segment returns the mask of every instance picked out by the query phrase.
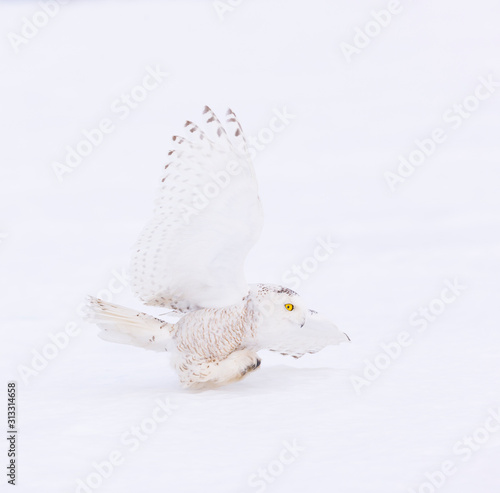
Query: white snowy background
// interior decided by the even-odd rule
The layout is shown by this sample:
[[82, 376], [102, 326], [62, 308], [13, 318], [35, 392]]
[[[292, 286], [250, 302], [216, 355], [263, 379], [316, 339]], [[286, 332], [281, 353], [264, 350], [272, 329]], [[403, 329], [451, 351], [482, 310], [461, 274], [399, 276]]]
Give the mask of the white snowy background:
[[[473, 95], [481, 80], [500, 81], [500, 4], [495, 0], [401, 1], [401, 11], [348, 62], [341, 47], [392, 1], [235, 1], [221, 19], [211, 1], [74, 1], [65, 5], [24, 43], [18, 37], [41, 8], [37, 2], [0, 2], [1, 110], [0, 182], [1, 354], [3, 382], [18, 381], [18, 485], [4, 487], [20, 492], [267, 492], [422, 493], [500, 492], [500, 429], [493, 417], [500, 407], [499, 263], [500, 259], [500, 86], [481, 102], [455, 127], [442, 119], [446, 111]], [[174, 134], [182, 132], [185, 119], [199, 121], [205, 103], [221, 114], [232, 106], [249, 135], [258, 136], [280, 109], [295, 116], [254, 159], [266, 216], [264, 234], [247, 261], [248, 281], [282, 283], [287, 271], [310, 261], [319, 239], [331, 238], [339, 247], [297, 287], [310, 306], [328, 316], [350, 335], [352, 342], [296, 360], [264, 352], [262, 368], [243, 381], [214, 391], [196, 393], [182, 390], [166, 356], [99, 340], [96, 327], [82, 323], [79, 313], [85, 295], [112, 294], [113, 301], [140, 309], [128, 288], [116, 280], [127, 266], [131, 247], [151, 211], [158, 181]], [[113, 121], [114, 131], [59, 182], [52, 163], [64, 163], [67, 146], [74, 146], [105, 117]], [[438, 126], [448, 139], [392, 192], [384, 173], [397, 171], [400, 155], [408, 156]], [[158, 67], [170, 75], [122, 120], [112, 106], [141, 82], [148, 67]], [[413, 340], [357, 393], [352, 376], [363, 377], [369, 362], [388, 363], [380, 344], [393, 343], [404, 330]], [[421, 309], [441, 310], [439, 299], [447, 281], [465, 287], [422, 332], [413, 324]], [[167, 420], [156, 425], [151, 419], [158, 399], [176, 406]], [[68, 325], [81, 329], [54, 355], [51, 337], [60, 337]], [[136, 451], [122, 440], [133, 428], [143, 426], [148, 430]], [[117, 450], [124, 460], [103, 478], [95, 470]], [[22, 375], [44, 351], [53, 358], [27, 377]], [[285, 441], [301, 448], [296, 457], [283, 453]], [[440, 471], [444, 462], [454, 471], [445, 478]], [[94, 485], [77, 488], [78, 479]], [[1, 405], [4, 428], [6, 403]]]

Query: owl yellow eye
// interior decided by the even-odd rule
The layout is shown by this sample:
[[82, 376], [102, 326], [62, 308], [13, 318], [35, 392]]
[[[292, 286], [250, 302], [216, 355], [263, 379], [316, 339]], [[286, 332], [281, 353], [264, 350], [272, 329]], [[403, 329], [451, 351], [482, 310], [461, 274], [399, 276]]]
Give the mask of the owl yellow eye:
[[292, 311], [294, 309], [294, 305], [290, 304], [286, 304], [285, 307], [288, 311]]

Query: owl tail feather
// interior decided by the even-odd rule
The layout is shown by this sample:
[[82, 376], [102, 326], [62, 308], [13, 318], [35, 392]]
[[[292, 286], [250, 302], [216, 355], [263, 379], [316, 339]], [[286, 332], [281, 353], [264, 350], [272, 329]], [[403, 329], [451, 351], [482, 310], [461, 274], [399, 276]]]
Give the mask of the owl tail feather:
[[137, 312], [122, 306], [110, 303], [94, 297], [89, 297], [86, 312], [86, 320], [95, 324], [102, 330], [98, 335], [103, 339], [112, 342], [132, 345], [155, 351], [165, 351], [171, 340], [175, 325], [141, 312]]

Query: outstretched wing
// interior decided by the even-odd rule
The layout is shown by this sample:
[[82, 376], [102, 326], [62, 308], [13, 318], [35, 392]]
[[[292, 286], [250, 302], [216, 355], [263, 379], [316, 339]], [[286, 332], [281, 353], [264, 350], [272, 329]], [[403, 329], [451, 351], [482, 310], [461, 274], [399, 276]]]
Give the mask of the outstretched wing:
[[178, 148], [169, 152], [170, 161], [166, 166], [153, 217], [143, 231], [136, 245], [131, 264], [131, 284], [136, 295], [148, 305], [157, 305], [185, 312], [201, 308], [218, 308], [238, 303], [247, 295], [249, 290], [244, 273], [244, 263], [248, 253], [259, 237], [263, 219], [255, 174], [240, 124], [230, 109], [227, 114], [227, 132], [209, 107], [204, 108], [208, 130], [212, 129], [213, 136], [208, 135], [192, 122], [185, 122], [188, 138], [173, 136]]

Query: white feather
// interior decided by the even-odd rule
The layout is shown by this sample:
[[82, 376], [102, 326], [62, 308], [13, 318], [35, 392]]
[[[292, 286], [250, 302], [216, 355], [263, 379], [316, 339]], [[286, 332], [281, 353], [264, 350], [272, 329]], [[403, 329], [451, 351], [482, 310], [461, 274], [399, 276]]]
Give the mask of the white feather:
[[164, 351], [171, 340], [174, 329], [174, 325], [168, 323], [142, 312], [137, 312], [133, 310], [95, 298], [89, 296], [87, 314], [87, 320], [96, 324], [102, 331], [98, 334], [102, 339], [113, 342], [133, 345], [156, 351]]
[[134, 250], [131, 267], [131, 281], [133, 289], [137, 296], [148, 305], [156, 305], [186, 311], [210, 307], [223, 307], [240, 302], [249, 292], [244, 273], [244, 264], [247, 254], [259, 238], [262, 225], [262, 211], [252, 163], [246, 151], [242, 133], [232, 111], [229, 116], [232, 124], [236, 126], [233, 135], [237, 141], [232, 141], [211, 110], [206, 108], [207, 122], [215, 127], [215, 136], [213, 141], [193, 123], [187, 122], [189, 138], [174, 138], [179, 147], [170, 154], [171, 161], [167, 164], [153, 217], [142, 233]]

